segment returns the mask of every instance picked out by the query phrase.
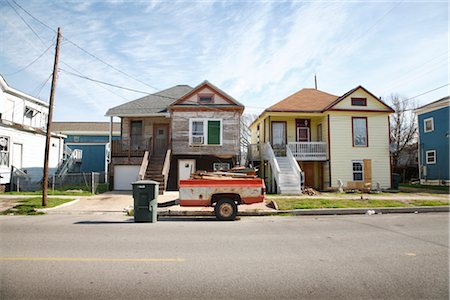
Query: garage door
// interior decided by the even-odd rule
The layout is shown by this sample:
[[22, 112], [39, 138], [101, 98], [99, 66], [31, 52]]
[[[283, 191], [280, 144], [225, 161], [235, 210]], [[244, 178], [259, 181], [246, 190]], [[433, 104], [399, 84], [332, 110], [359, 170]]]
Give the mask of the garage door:
[[118, 166], [114, 166], [114, 190], [132, 190], [132, 186], [131, 183], [137, 181], [140, 168], [140, 166], [138, 165], [116, 165]]

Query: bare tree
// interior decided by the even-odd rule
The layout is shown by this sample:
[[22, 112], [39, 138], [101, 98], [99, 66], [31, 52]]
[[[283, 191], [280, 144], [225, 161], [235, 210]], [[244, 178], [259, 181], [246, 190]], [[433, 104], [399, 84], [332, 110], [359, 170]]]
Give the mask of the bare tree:
[[400, 157], [408, 148], [417, 141], [417, 133], [418, 131], [416, 119], [414, 113], [414, 109], [417, 108], [417, 104], [413, 102], [409, 102], [404, 98], [396, 94], [391, 94], [387, 102], [391, 102], [395, 112], [391, 117], [390, 122], [391, 129], [390, 127], [392, 164], [394, 171], [398, 166]]

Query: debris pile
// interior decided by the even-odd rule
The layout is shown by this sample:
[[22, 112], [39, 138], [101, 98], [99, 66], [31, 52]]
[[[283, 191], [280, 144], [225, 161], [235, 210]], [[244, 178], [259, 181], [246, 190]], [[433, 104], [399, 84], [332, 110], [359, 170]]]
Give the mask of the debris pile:
[[192, 174], [191, 175], [191, 179], [209, 179], [216, 180], [244, 178], [257, 178], [256, 172], [258, 171], [254, 168], [236, 167], [229, 170], [215, 171], [211, 172], [199, 170]]
[[314, 189], [309, 187], [305, 187], [305, 189], [304, 193], [310, 196], [315, 196], [320, 195], [320, 193]]

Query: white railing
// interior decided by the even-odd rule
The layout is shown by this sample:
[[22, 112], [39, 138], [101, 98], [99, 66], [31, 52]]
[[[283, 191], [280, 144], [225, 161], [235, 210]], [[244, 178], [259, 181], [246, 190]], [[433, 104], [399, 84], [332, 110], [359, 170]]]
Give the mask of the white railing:
[[60, 176], [64, 175], [71, 170], [73, 166], [77, 163], [81, 162], [83, 153], [81, 149], [76, 149], [72, 150], [71, 151], [69, 147], [66, 153], [63, 155], [68, 155], [63, 161], [59, 163], [57, 170], [55, 174], [56, 175]]
[[[272, 170], [273, 176], [277, 184], [279, 190], [279, 185], [280, 181], [279, 177], [280, 173], [280, 168], [275, 156], [275, 155], [271, 146], [268, 142], [264, 144], [263, 152], [265, 157], [267, 157], [270, 164]], [[277, 193], [279, 192], [278, 190]]]
[[149, 152], [147, 151], [145, 151], [142, 162], [140, 167], [139, 176], [140, 180], [144, 180], [149, 161]]
[[167, 189], [167, 183], [169, 175], [171, 160], [171, 149], [166, 150], [166, 154], [164, 162], [162, 172], [163, 177], [164, 175], [164, 189]]
[[303, 193], [304, 191], [304, 171], [303, 173], [298, 163], [289, 147], [286, 147], [286, 155], [295, 174], [297, 174], [299, 185], [300, 183], [300, 188]]
[[312, 160], [327, 160], [327, 142], [289, 142], [287, 148], [291, 151], [296, 160], [305, 160], [303, 161]]

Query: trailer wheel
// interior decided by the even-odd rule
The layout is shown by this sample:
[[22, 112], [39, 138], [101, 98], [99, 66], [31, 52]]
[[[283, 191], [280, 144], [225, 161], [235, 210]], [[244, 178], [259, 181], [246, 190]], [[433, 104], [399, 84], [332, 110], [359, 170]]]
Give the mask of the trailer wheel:
[[218, 201], [217, 202], [214, 209], [215, 213], [217, 219], [223, 221], [230, 221], [235, 219], [237, 214], [237, 206], [235, 202], [233, 200], [225, 198]]

